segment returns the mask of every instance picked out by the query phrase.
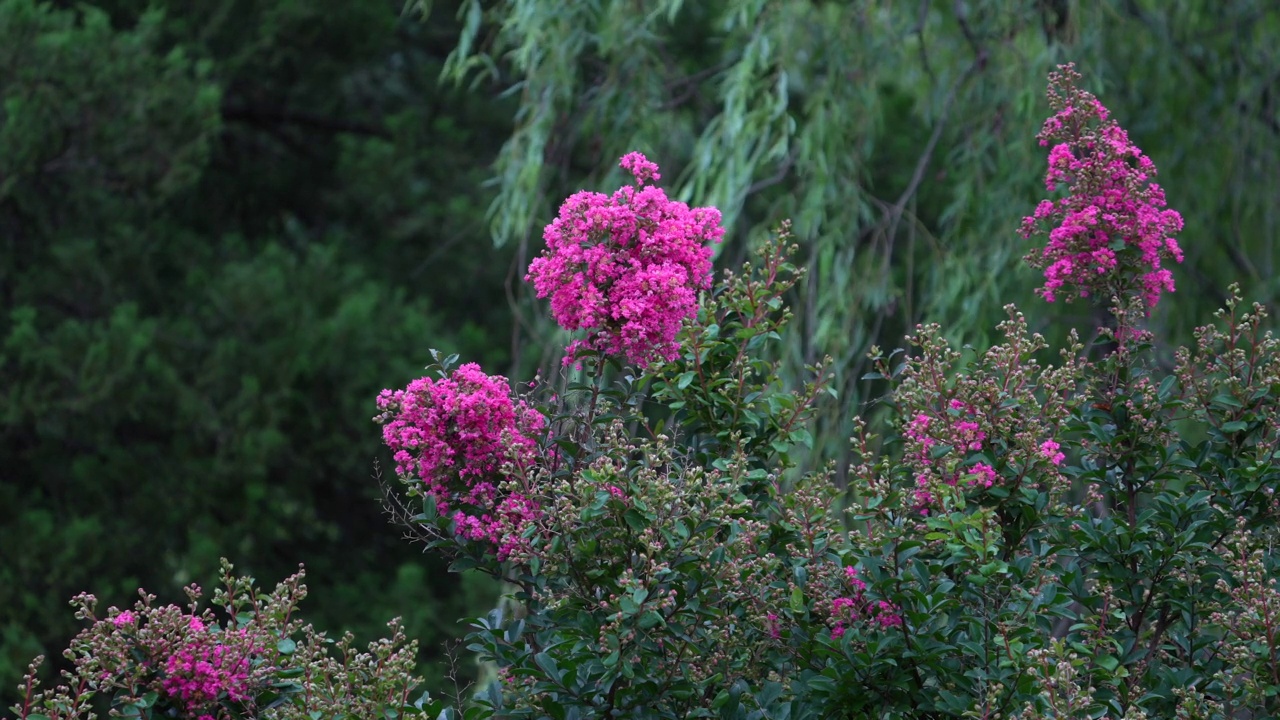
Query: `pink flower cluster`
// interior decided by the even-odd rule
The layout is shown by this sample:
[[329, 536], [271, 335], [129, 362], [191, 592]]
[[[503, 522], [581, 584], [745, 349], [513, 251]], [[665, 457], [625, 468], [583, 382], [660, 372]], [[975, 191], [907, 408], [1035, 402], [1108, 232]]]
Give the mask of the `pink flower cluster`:
[[[905, 425], [904, 434], [909, 441], [908, 454], [916, 464], [927, 469], [928, 474], [922, 474], [917, 477], [917, 488], [914, 492], [916, 508], [926, 513], [936, 499], [929, 489], [931, 483], [938, 482], [934, 470], [939, 466], [931, 455], [932, 449], [939, 446], [939, 438], [945, 438], [945, 442], [954, 449], [973, 452], [982, 450], [987, 434], [972, 417], [973, 408], [960, 400], [952, 399], [949, 404], [950, 411], [936, 419], [927, 413], [919, 412]], [[963, 477], [968, 487], [991, 488], [998, 479], [998, 474], [989, 464], [980, 462], [964, 470], [950, 473], [940, 480], [948, 485], [957, 486]]]
[[1181, 263], [1184, 255], [1173, 236], [1183, 228], [1183, 220], [1175, 210], [1167, 209], [1164, 191], [1151, 180], [1157, 174], [1153, 162], [1138, 149], [1095, 96], [1075, 86], [1080, 77], [1069, 64], [1050, 74], [1048, 97], [1055, 114], [1046, 121], [1038, 137], [1042, 146], [1051, 146], [1045, 182], [1050, 193], [1065, 185], [1069, 194], [1058, 200], [1042, 200], [1032, 215], [1024, 218], [1020, 233], [1025, 238], [1048, 233], [1047, 246], [1026, 256], [1027, 263], [1044, 272], [1045, 284], [1038, 292], [1051, 303], [1068, 287], [1074, 290], [1063, 295], [1067, 301], [1077, 297], [1139, 294], [1148, 308], [1155, 306], [1162, 292], [1175, 290], [1171, 272], [1161, 264], [1169, 258]]
[[[213, 720], [221, 701], [250, 702], [267, 674], [273, 671], [261, 631], [256, 629], [223, 630], [197, 615], [189, 615], [175, 605], [153, 608], [140, 606], [135, 610], [109, 609], [107, 618], [98, 621], [81, 636], [99, 644], [91, 654], [97, 659], [101, 682], [147, 687], [160, 693], [184, 716], [202, 720]], [[94, 603], [92, 595], [85, 594], [78, 597]], [[199, 587], [191, 586], [197, 596]]]
[[635, 151], [621, 158], [620, 166], [634, 174], [635, 186], [624, 186], [611, 195], [585, 191], [574, 194], [561, 206], [558, 217], [543, 230], [547, 249], [531, 263], [525, 280], [533, 283], [539, 298], [550, 298], [553, 318], [568, 331], [586, 330], [587, 339], [574, 341], [566, 350], [565, 364], [570, 364], [582, 349], [622, 356], [642, 367], [658, 359], [673, 360], [678, 354], [676, 336], [685, 320], [696, 315], [699, 291], [711, 287], [711, 252], [708, 243], [722, 240], [721, 213], [713, 207], [690, 208], [684, 203], [669, 199], [661, 188], [647, 184], [660, 179], [657, 165]]
[[405, 390], [384, 390], [378, 398], [384, 441], [393, 452], [398, 474], [409, 481], [421, 481], [423, 494], [435, 499], [437, 510], [444, 516], [451, 510], [457, 533], [467, 539], [488, 541], [498, 545], [498, 559], [504, 559], [515, 549], [508, 538], [518, 537], [537, 516], [535, 503], [517, 493], [502, 493], [499, 488], [505, 461], [520, 466], [531, 463], [537, 448], [535, 438], [546, 426], [546, 418], [522, 401], [513, 400], [505, 377], [486, 375], [474, 362], [457, 368], [448, 378], [434, 379], [426, 377], [411, 382]]
[[[218, 642], [215, 635], [197, 635], [170, 655], [165, 664], [165, 675], [161, 684], [164, 693], [177, 703], [185, 707], [190, 714], [202, 718], [211, 716], [199, 713], [217, 702], [223, 694], [235, 703], [248, 699], [251, 659], [243, 652]], [[193, 622], [192, 629], [197, 630]]]
[[832, 613], [835, 623], [831, 631], [831, 639], [838, 639], [844, 636], [849, 625], [859, 617], [863, 617], [874, 625], [882, 629], [901, 626], [903, 621], [897, 607], [886, 601], [868, 601], [864, 595], [866, 584], [858, 575], [857, 569], [851, 566], [845, 568], [845, 575], [853, 591], [852, 596], [843, 596], [835, 598], [832, 602]]
[[1059, 443], [1053, 440], [1046, 440], [1039, 445], [1039, 451], [1041, 456], [1055, 466], [1061, 465], [1065, 460], [1065, 454], [1061, 452]]

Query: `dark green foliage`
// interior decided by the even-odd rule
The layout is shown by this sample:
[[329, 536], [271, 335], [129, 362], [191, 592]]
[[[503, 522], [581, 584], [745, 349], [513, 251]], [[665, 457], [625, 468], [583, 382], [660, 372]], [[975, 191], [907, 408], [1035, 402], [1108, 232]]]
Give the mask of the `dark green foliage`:
[[420, 372], [432, 345], [490, 364], [508, 363], [509, 312], [501, 286], [510, 257], [479, 240], [484, 208], [477, 190], [489, 133], [506, 131], [501, 108], [434, 88], [444, 52], [418, 23], [402, 21], [393, 3], [154, 3], [118, 2], [67, 10], [29, 0], [0, 0], [0, 510], [0, 704], [7, 706], [20, 671], [38, 651], [56, 656], [77, 627], [64, 605], [74, 593], [90, 589], [108, 605], [130, 604], [139, 584], [173, 601], [183, 583], [212, 581], [221, 554], [262, 577], [284, 576], [301, 561], [307, 564], [314, 596], [303, 608], [322, 626], [373, 637], [397, 614], [423, 646], [427, 677], [440, 678], [442, 643], [459, 617], [481, 613], [490, 603], [491, 585], [451, 576], [400, 539], [381, 514], [372, 469], [381, 452], [372, 399], [383, 386], [403, 384]]

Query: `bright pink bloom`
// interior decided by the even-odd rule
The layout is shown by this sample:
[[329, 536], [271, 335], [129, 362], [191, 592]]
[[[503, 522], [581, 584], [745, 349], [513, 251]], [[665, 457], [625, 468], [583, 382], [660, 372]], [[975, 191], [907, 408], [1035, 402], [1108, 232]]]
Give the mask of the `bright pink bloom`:
[[865, 584], [858, 578], [856, 568], [846, 567], [846, 576], [855, 584], [856, 592], [853, 597], [838, 597], [833, 600], [831, 606], [831, 619], [835, 621], [829, 636], [833, 639], [839, 639], [843, 636], [856, 620], [868, 621], [883, 630], [893, 627], [901, 626], [903, 621], [896, 606], [884, 600], [868, 601], [864, 597]]
[[985, 488], [991, 488], [998, 478], [996, 471], [989, 464], [983, 463], [977, 463], [973, 467], [969, 468], [968, 473], [970, 477], [969, 484], [975, 486], [979, 486]]
[[887, 601], [882, 600], [876, 602], [874, 606], [874, 613], [872, 620], [883, 629], [902, 626], [903, 620], [896, 607]]
[[[167, 660], [165, 666], [166, 674], [161, 684], [163, 691], [193, 714], [216, 703], [223, 694], [232, 701], [242, 701], [248, 698], [251, 657], [216, 642], [197, 637], [177, 649]], [[192, 622], [192, 630], [196, 623]]]
[[644, 184], [661, 178], [657, 166], [635, 151], [623, 157], [619, 164], [633, 174], [637, 184], [620, 188], [611, 196], [585, 191], [574, 194], [561, 206], [558, 217], [544, 229], [545, 251], [531, 262], [525, 280], [533, 283], [538, 298], [550, 298], [552, 315], [565, 330], [586, 330], [586, 339], [573, 342], [566, 350], [565, 364], [571, 363], [581, 349], [622, 356], [642, 367], [658, 359], [673, 360], [678, 354], [677, 335], [685, 320], [697, 314], [698, 292], [711, 286], [711, 251], [707, 244], [723, 239], [720, 211], [712, 207], [694, 208], [668, 198], [661, 188]]
[[1048, 460], [1054, 465], [1061, 465], [1065, 458], [1065, 454], [1061, 452], [1059, 443], [1053, 440], [1047, 440], [1040, 444], [1039, 449], [1041, 456]]
[[852, 566], [847, 566], [845, 569], [846, 578], [859, 594], [866, 590], [866, 583], [859, 577], [857, 568]]
[[393, 452], [399, 476], [422, 484], [424, 494], [435, 500], [437, 509], [443, 515], [451, 510], [456, 532], [464, 538], [497, 544], [499, 559], [504, 559], [512, 552], [511, 542], [501, 539], [512, 533], [520, 535], [524, 526], [538, 516], [533, 502], [517, 494], [503, 497], [498, 489], [503, 464], [509, 461], [520, 467], [533, 461], [537, 448], [535, 437], [546, 427], [546, 419], [523, 401], [513, 400], [506, 378], [486, 375], [475, 363], [458, 367], [448, 378], [434, 379], [426, 377], [414, 381], [404, 390], [384, 390], [378, 398], [384, 441]]
[[1093, 95], [1075, 86], [1080, 77], [1069, 64], [1050, 75], [1048, 97], [1055, 114], [1045, 122], [1038, 139], [1044, 147], [1054, 143], [1049, 155], [1045, 183], [1051, 193], [1065, 186], [1067, 197], [1042, 201], [1031, 216], [1024, 218], [1020, 232], [1025, 238], [1048, 236], [1047, 246], [1026, 256], [1028, 263], [1044, 272], [1045, 284], [1038, 292], [1050, 303], [1061, 296], [1068, 301], [1081, 296], [1139, 295], [1148, 308], [1156, 306], [1161, 293], [1175, 290], [1172, 274], [1160, 265], [1169, 258], [1180, 263], [1184, 256], [1173, 236], [1183, 228], [1183, 220], [1175, 210], [1167, 209], [1164, 191], [1153, 181], [1157, 170]]
[[986, 437], [985, 432], [979, 429], [979, 425], [971, 421], [961, 421], [955, 426], [956, 438], [956, 446], [973, 451], [981, 450], [982, 444]]
[[919, 446], [916, 455], [921, 461], [927, 464], [929, 460], [928, 454], [931, 447], [935, 445], [936, 441], [928, 432], [933, 419], [925, 413], [918, 413], [908, 424], [903, 433], [910, 439], [916, 442]]
[[115, 617], [111, 621], [115, 627], [120, 628], [133, 625], [136, 620], [135, 614], [131, 611], [126, 610], [120, 613]]
[[647, 158], [641, 153], [633, 151], [625, 155], [620, 159], [619, 166], [632, 173], [636, 180], [638, 186], [642, 186], [647, 182], [653, 182], [661, 179], [658, 166]]

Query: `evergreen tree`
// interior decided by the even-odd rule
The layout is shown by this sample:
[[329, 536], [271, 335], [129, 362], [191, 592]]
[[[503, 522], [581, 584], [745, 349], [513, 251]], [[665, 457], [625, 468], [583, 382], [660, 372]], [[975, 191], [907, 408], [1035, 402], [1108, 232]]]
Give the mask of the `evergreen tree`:
[[416, 377], [436, 346], [494, 365], [509, 362], [510, 320], [503, 288], [511, 253], [484, 243], [479, 169], [509, 125], [502, 105], [435, 86], [456, 28], [432, 29], [402, 18], [395, 3], [237, 2], [106, 3], [63, 8], [34, 0], [0, 0], [0, 378], [0, 606], [0, 704], [5, 705], [29, 656], [63, 646], [77, 627], [64, 608], [73, 594], [92, 588], [106, 604], [127, 605], [140, 585], [176, 601], [183, 583], [212, 581], [222, 554], [263, 577], [281, 577], [305, 561], [314, 593], [306, 608], [323, 626], [372, 638], [396, 614], [422, 642], [428, 677], [440, 677], [442, 640], [463, 630], [456, 620], [489, 608], [493, 589], [485, 583], [462, 584], [399, 539], [381, 514], [372, 470], [380, 451], [373, 399], [382, 386]]

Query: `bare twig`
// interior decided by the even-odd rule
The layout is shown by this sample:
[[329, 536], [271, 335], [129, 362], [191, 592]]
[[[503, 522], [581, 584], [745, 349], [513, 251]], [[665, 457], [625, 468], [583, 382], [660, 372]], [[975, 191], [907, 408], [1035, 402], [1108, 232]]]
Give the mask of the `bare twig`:
[[411, 542], [420, 542], [427, 545], [442, 538], [440, 533], [434, 528], [414, 520], [416, 513], [390, 483], [384, 480], [379, 464], [375, 459], [373, 478], [378, 484], [382, 494], [382, 506], [390, 524], [406, 529], [403, 538]]

